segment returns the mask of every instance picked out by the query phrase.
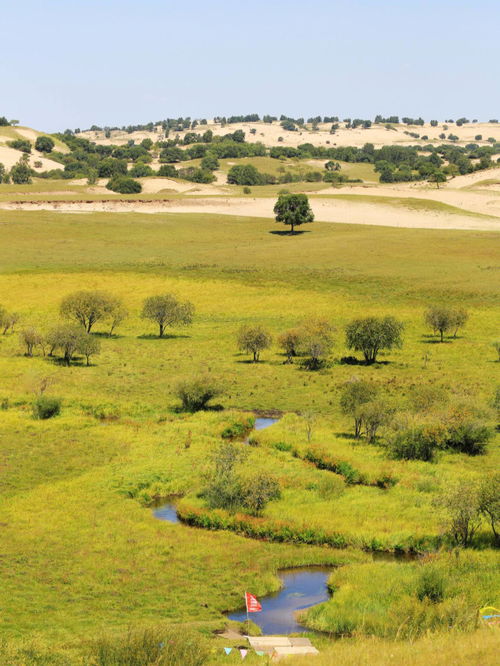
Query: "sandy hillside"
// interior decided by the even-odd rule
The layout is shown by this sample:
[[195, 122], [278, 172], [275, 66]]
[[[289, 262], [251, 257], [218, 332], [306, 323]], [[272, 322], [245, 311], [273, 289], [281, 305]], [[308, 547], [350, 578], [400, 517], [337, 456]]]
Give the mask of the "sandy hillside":
[[[55, 169], [62, 169], [63, 165], [49, 158], [43, 157], [43, 154], [33, 149], [29, 159], [30, 166], [36, 171], [40, 172], [43, 171]], [[0, 144], [0, 161], [7, 169], [11, 169], [13, 165], [17, 163], [22, 155], [21, 151]], [[35, 162], [42, 162], [40, 167], [35, 166]]]
[[[455, 124], [448, 124], [448, 129], [444, 129], [445, 122], [434, 128], [427, 123], [423, 126], [394, 125], [394, 130], [387, 130], [384, 125], [374, 125], [368, 129], [345, 129], [344, 124], [340, 122], [340, 128], [334, 135], [330, 134], [330, 124], [320, 124], [317, 131], [312, 131], [310, 128], [293, 132], [284, 130], [277, 121], [271, 124], [261, 122], [257, 123], [237, 123], [224, 126], [211, 124], [197, 127], [194, 131], [200, 133], [210, 129], [217, 135], [223, 135], [240, 129], [245, 132], [246, 140], [250, 142], [260, 141], [268, 146], [281, 145], [295, 147], [303, 143], [326, 146], [362, 146], [366, 143], [373, 143], [377, 148], [383, 145], [428, 144], [453, 143], [439, 138], [439, 134], [444, 132], [447, 137], [450, 133], [459, 137], [458, 146], [473, 142], [482, 145], [489, 145], [487, 140], [490, 136], [500, 142], [500, 123], [469, 123], [459, 127]], [[113, 144], [122, 145], [133, 139], [137, 144], [145, 138], [150, 138], [155, 141], [163, 138], [163, 131], [159, 127], [157, 132], [137, 132], [129, 133], [118, 130], [113, 131], [110, 138], [106, 139], [103, 132], [86, 131], [80, 135], [98, 143], [108, 145]], [[417, 133], [421, 136], [428, 136], [427, 140], [413, 138], [404, 132]], [[482, 135], [482, 140], [475, 140], [476, 135]], [[250, 129], [256, 129], [256, 134], [250, 134]], [[180, 132], [178, 136], [183, 137], [186, 132]], [[175, 136], [176, 133], [171, 132], [170, 137]], [[283, 140], [279, 141], [280, 136]]]
[[[42, 133], [27, 127], [16, 127], [9, 126], [5, 127], [0, 127], [0, 161], [8, 170], [18, 161], [22, 155], [21, 151], [12, 148], [7, 145], [8, 142], [17, 139], [28, 139], [33, 145], [29, 160], [30, 165], [34, 170], [39, 172], [47, 170], [58, 169], [63, 167], [60, 163], [45, 156], [45, 154], [35, 150], [34, 145], [36, 139], [44, 133]], [[56, 141], [56, 150], [63, 152], [69, 152], [68, 147]], [[35, 166], [35, 162], [40, 162], [43, 164], [39, 167]]]

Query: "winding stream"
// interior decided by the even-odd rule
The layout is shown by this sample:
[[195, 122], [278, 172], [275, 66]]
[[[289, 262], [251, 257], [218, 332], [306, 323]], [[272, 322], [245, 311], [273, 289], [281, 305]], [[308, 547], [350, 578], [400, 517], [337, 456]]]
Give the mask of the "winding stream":
[[[297, 621], [295, 615], [296, 611], [301, 610], [328, 600], [329, 594], [327, 587], [327, 581], [332, 569], [331, 567], [311, 566], [286, 570], [277, 573], [283, 585], [279, 591], [265, 596], [260, 599], [263, 611], [250, 615], [250, 619], [261, 628], [263, 634], [286, 634], [303, 632], [306, 628]], [[153, 511], [153, 515], [160, 520], [176, 523], [180, 523], [175, 504], [171, 502], [157, 507]], [[257, 417], [255, 421], [254, 430], [258, 431], [274, 425], [279, 419], [268, 417]], [[227, 614], [228, 619], [242, 622], [247, 619], [246, 610]]]
[[[301, 610], [328, 600], [330, 595], [327, 586], [328, 577], [332, 571], [332, 567], [309, 566], [281, 571], [277, 573], [282, 583], [282, 587], [278, 592], [259, 598], [262, 608], [261, 612], [250, 614], [250, 619], [261, 628], [264, 635], [284, 635], [303, 632], [308, 630], [298, 622], [295, 615], [296, 611]], [[246, 609], [226, 615], [229, 619], [241, 622], [247, 621]]]

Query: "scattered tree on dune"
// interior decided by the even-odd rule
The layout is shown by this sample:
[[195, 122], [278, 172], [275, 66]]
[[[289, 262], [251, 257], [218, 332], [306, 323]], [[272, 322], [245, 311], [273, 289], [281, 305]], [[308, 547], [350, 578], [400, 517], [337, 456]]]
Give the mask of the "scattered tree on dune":
[[35, 142], [35, 149], [40, 152], [49, 153], [54, 149], [55, 143], [51, 137], [47, 136], [38, 136]]
[[447, 179], [446, 175], [443, 171], [439, 170], [436, 170], [430, 174], [428, 179], [430, 183], [431, 182], [435, 183], [438, 189], [439, 189], [439, 183], [443, 183], [447, 181]]
[[274, 207], [276, 222], [280, 222], [290, 226], [290, 233], [293, 234], [296, 226], [299, 226], [305, 223], [310, 223], [314, 221], [314, 215], [309, 204], [308, 197], [304, 194], [280, 194], [278, 199]]
[[11, 169], [10, 174], [11, 181], [15, 184], [30, 184], [32, 181], [32, 171], [26, 159], [21, 158]]

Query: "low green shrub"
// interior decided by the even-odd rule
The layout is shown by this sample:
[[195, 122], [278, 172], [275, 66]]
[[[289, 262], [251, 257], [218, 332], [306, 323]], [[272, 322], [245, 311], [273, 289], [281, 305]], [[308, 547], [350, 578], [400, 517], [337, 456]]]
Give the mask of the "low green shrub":
[[347, 484], [352, 485], [359, 484], [363, 485], [367, 483], [365, 477], [348, 462], [335, 460], [331, 458], [324, 452], [318, 449], [309, 448], [302, 458], [314, 464], [319, 469], [327, 470], [343, 476]]
[[183, 410], [190, 412], [195, 412], [206, 408], [210, 401], [223, 393], [223, 388], [219, 381], [212, 377], [206, 375], [183, 380], [178, 383], [175, 389], [175, 394], [181, 401]]
[[221, 436], [224, 439], [241, 439], [247, 436], [250, 431], [254, 428], [255, 422], [255, 417], [249, 417], [248, 418], [239, 420], [234, 422], [223, 429]]
[[484, 423], [480, 421], [464, 419], [461, 423], [455, 424], [449, 427], [447, 439], [446, 443], [448, 447], [456, 451], [472, 455], [480, 455], [486, 452], [487, 445], [493, 434], [490, 428]]
[[271, 446], [277, 450], [285, 452], [291, 452], [293, 449], [293, 445], [286, 442], [280, 442], [273, 442]]
[[348, 546], [348, 540], [340, 533], [327, 533], [320, 529], [306, 526], [297, 526], [289, 524], [241, 514], [227, 514], [219, 510], [209, 512], [181, 505], [178, 508], [178, 515], [181, 521], [189, 525], [211, 530], [229, 530], [246, 537], [281, 543], [291, 543], [329, 546], [335, 548], [344, 548]]
[[107, 189], [111, 190], [115, 192], [124, 194], [135, 193], [139, 193], [142, 191], [142, 187], [140, 183], [132, 178], [125, 176], [119, 175], [110, 179], [106, 185]]
[[398, 431], [388, 440], [387, 445], [388, 453], [391, 458], [399, 460], [420, 460], [430, 462], [434, 460], [437, 451], [444, 442], [444, 431], [441, 427], [438, 432], [425, 427], [424, 425], [416, 428], [410, 428]]
[[33, 417], [37, 419], [44, 420], [51, 418], [60, 414], [61, 408], [61, 399], [54, 397], [48, 397], [41, 395], [33, 402], [32, 409]]
[[26, 139], [15, 139], [7, 142], [9, 147], [14, 149], [19, 150], [25, 153], [31, 153], [32, 145], [30, 141]]

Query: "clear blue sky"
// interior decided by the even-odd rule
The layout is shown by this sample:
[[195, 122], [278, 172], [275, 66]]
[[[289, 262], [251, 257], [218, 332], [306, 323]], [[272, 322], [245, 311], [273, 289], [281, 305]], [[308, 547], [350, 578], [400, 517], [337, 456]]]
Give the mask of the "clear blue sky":
[[48, 131], [90, 126], [134, 124], [176, 116], [206, 117], [257, 112], [295, 116], [332, 115], [373, 118], [376, 113], [442, 119], [463, 116], [485, 120], [500, 116], [500, 0], [255, 0], [250, 2], [221, 0], [27, 0], [0, 4], [0, 115], [19, 119], [21, 123]]

